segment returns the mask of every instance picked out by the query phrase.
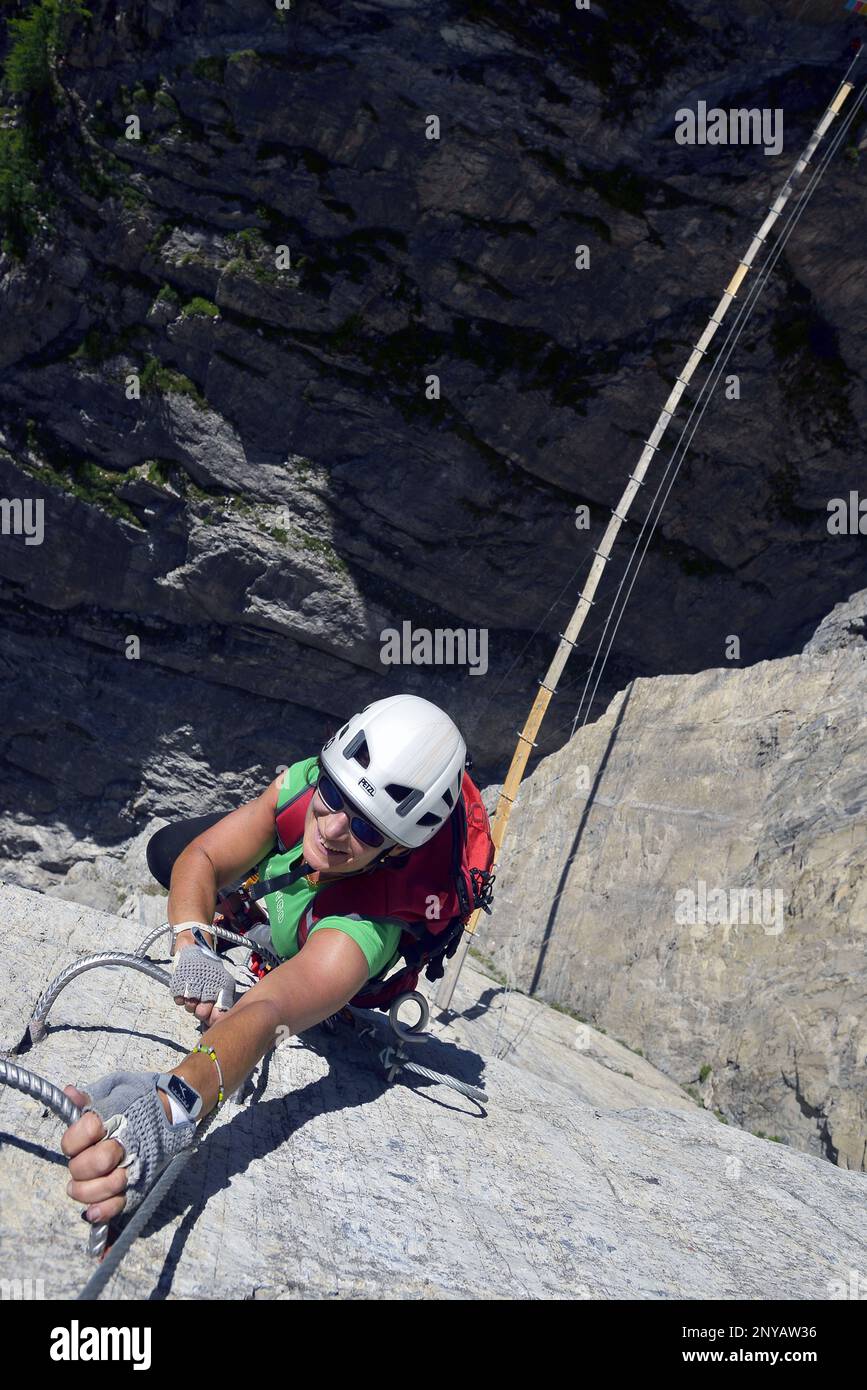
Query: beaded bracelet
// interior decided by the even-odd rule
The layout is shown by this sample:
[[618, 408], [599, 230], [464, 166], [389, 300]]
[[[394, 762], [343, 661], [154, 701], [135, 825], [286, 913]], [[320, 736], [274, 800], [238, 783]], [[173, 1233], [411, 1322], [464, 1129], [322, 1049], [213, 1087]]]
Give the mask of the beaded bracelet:
[[221, 1104], [224, 1100], [224, 1085], [222, 1073], [220, 1065], [213, 1047], [198, 1044], [192, 1049], [192, 1053], [202, 1053], [210, 1056], [217, 1068], [219, 1079], [217, 1105]]

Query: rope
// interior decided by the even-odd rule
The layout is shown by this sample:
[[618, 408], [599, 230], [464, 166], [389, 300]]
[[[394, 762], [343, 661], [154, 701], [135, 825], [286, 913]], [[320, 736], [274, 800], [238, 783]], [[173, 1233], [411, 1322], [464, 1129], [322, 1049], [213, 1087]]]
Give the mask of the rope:
[[[488, 1102], [488, 1095], [482, 1090], [451, 1076], [434, 1071], [408, 1059], [403, 1050], [403, 1039], [396, 1047], [388, 1043], [381, 1051], [374, 1040], [373, 1047], [367, 1042], [368, 1036], [376, 1040], [376, 1028], [372, 1022], [366, 1020], [364, 1026], [356, 1031], [356, 1036], [368, 1053], [374, 1053], [388, 1072], [387, 1080], [391, 1082], [402, 1068], [408, 1070], [436, 1083], [444, 1085], [478, 1102]], [[353, 1017], [358, 1016], [353, 1009]]]
[[[77, 1297], [77, 1302], [98, 1298], [133, 1242], [156, 1210], [198, 1148], [205, 1132], [216, 1116], [216, 1106], [198, 1127], [195, 1143], [192, 1148], [176, 1156], [161, 1175]], [[399, 1051], [387, 1046], [381, 1055], [385, 1065], [391, 1067], [392, 1074], [402, 1067], [434, 1082], [446, 1085], [473, 1100], [484, 1102], [489, 1098], [483, 1091], [459, 1080], [436, 1072], [401, 1057]], [[372, 1026], [356, 1035], [364, 1042], [365, 1031], [373, 1031]]]
[[171, 931], [171, 925], [168, 923], [163, 923], [149, 932], [136, 948], [134, 954], [143, 957], [154, 942], [167, 931]]
[[[834, 116], [842, 100], [846, 89], [851, 90], [847, 80], [860, 55], [856, 54], [850, 63], [836, 96], [829, 106], [788, 179], [781, 194], [777, 198], [732, 281], [726, 291], [720, 305], [699, 341], [706, 343], [712, 335], [711, 325], [721, 321], [727, 307], [724, 301], [732, 299], [737, 287], [750, 267], [752, 257], [764, 239], [763, 234], [768, 230], [782, 209], [778, 206], [788, 198], [793, 180], [800, 175]], [[731, 346], [727, 355], [720, 354], [720, 358], [714, 369], [718, 378], [746, 322], [762, 288], [766, 282], [773, 266], [829, 162], [848, 130], [860, 104], [860, 99], [853, 112], [844, 120], [843, 127], [833, 141], [830, 151], [825, 155], [821, 167], [814, 175], [810, 187], [801, 198], [798, 212], [790, 214], [788, 227], [785, 236], [781, 237], [770, 258], [759, 277], [759, 281], [740, 310], [735, 325], [730, 329], [727, 341]], [[686, 433], [704, 395], [708, 396], [716, 382], [710, 375], [692, 409], [688, 420], [674, 454], [658, 487], [654, 503], [658, 497], [667, 474], [681, 446], [686, 449], [704, 413], [703, 407], [690, 434]], [[590, 681], [620, 593], [626, 576], [624, 575], [617, 593], [587, 679], [576, 719], [580, 716], [585, 694]], [[687, 367], [678, 379], [678, 385], [688, 380], [695, 367], [690, 365], [703, 349], [694, 350]], [[680, 394], [675, 387], [663, 410], [663, 415], [671, 416], [672, 410], [676, 408], [675, 396]], [[657, 428], [650, 437], [656, 437], [657, 443], [668, 422], [660, 417]], [[627, 570], [627, 575], [633, 563], [641, 537], [639, 534]], [[590, 708], [599, 683], [598, 678], [590, 699]], [[641, 530], [643, 534], [648, 518]], [[617, 510], [621, 510], [622, 498]]]
[[[487, 1102], [488, 1096], [484, 1091], [460, 1080], [432, 1070], [412, 1061], [400, 1058], [398, 1053], [392, 1058], [384, 1061], [384, 1065], [404, 1069], [437, 1083], [445, 1085], [471, 1099], [481, 1102]], [[394, 1049], [387, 1048], [386, 1055]]]
[[[217, 1115], [218, 1106], [198, 1126], [194, 1145], [172, 1159], [123, 1228], [117, 1239], [77, 1296], [77, 1301], [97, 1300], [133, 1243], [162, 1202], [199, 1146], [206, 1131]], [[52, 1110], [68, 1126], [81, 1118], [82, 1111], [61, 1089], [46, 1079], [5, 1059], [0, 1059], [0, 1082], [29, 1095]], [[165, 982], [165, 972], [125, 953], [107, 952], [72, 965], [59, 975], [40, 996], [31, 1023], [31, 1035], [41, 1027], [54, 1000], [68, 981], [85, 970], [102, 965], [118, 964], [136, 968]], [[487, 1102], [486, 1092], [454, 1078], [434, 1071], [406, 1058], [400, 1048], [387, 1047], [378, 1055], [389, 1070], [389, 1081], [403, 1068], [435, 1083], [445, 1085], [477, 1102]], [[97, 1258], [103, 1256], [110, 1228], [109, 1222], [91, 1226], [88, 1252]], [[356, 1035], [366, 1047], [365, 1034], [375, 1032], [370, 1025]]]
[[[867, 94], [865, 87], [800, 199], [740, 311], [691, 412], [659, 484], [611, 606], [590, 669], [572, 727], [573, 731], [620, 595], [637, 555], [634, 573], [603, 656], [584, 719], [585, 725], [617, 632], [642, 563], [690, 443], [702, 419], [713, 390], [750, 317], [761, 292], [833, 156], [851, 126]], [[78, 1301], [98, 1298], [134, 1241], [183, 1171], [217, 1114], [217, 1106], [199, 1125], [193, 1147], [176, 1156], [168, 1165], [79, 1294]], [[47, 1015], [58, 995], [72, 979], [92, 968], [117, 966], [133, 968], [167, 985], [169, 974], [143, 959], [145, 951], [168, 929], [165, 923], [149, 932], [133, 955], [123, 952], [104, 952], [74, 963], [61, 973], [39, 997], [28, 1028], [33, 1042], [44, 1034]], [[0, 1058], [0, 1081], [44, 1103], [68, 1125], [81, 1117], [81, 1110], [52, 1082]], [[449, 1087], [471, 1099], [484, 1102], [489, 1098], [483, 1090], [415, 1063], [402, 1055], [402, 1048], [387, 1047], [379, 1054], [391, 1080], [402, 1068], [424, 1078]], [[499, 689], [542, 626], [545, 619], [563, 596], [552, 601], [530, 638], [502, 678]], [[211, 925], [213, 935], [250, 950], [250, 944], [242, 935]], [[671, 468], [675, 467], [640, 556], [637, 551]], [[92, 1227], [91, 1248], [104, 1249], [108, 1223]], [[275, 953], [256, 944], [256, 953], [280, 962]], [[372, 1027], [357, 1034], [361, 1040]], [[845, 76], [857, 61], [857, 53]]]
[[[636, 564], [636, 568], [605, 650], [604, 656], [580, 728], [586, 727], [611, 649], [642, 564], [662, 515], [665, 504], [696, 432], [710, 401], [710, 397], [791, 234], [806, 208], [830, 161], [847, 135], [867, 97], [866, 85], [843, 122], [799, 200], [790, 211], [784, 231], [755, 281], [687, 418], [684, 428], [663, 472], [647, 514], [636, 539], [601, 634], [575, 716], [572, 718], [569, 738], [573, 737], [588, 687], [605, 638], [616, 611], [618, 599], [635, 561], [640, 543], [672, 467], [675, 469]], [[558, 773], [548, 782], [540, 784], [539, 790], [547, 790], [568, 774]], [[570, 723], [569, 719], [551, 729], [550, 737], [554, 737]], [[579, 682], [571, 682], [559, 691], [571, 688]], [[698, 417], [690, 430], [690, 425], [697, 411]]]
[[5, 1059], [0, 1059], [0, 1084], [5, 1084], [30, 1096], [46, 1106], [68, 1126], [81, 1117], [81, 1109], [58, 1087], [44, 1078]]
[[[581, 728], [586, 725], [606, 663], [642, 563], [681, 465], [710, 400], [710, 394], [717, 383], [792, 232], [802, 216], [829, 164], [845, 139], [867, 97], [866, 84], [840, 126], [795, 206], [791, 209], [783, 231], [763, 267], [730, 330], [727, 338], [710, 374], [693, 406], [681, 436], [667, 464], [615, 595], [605, 627], [606, 632], [612, 619], [618, 599], [636, 556], [644, 532], [672, 466], [674, 471], [661, 501], [609, 640], [584, 716]], [[589, 681], [605, 636], [604, 631], [592, 663], [578, 711], [572, 723], [571, 738], [580, 714]], [[552, 785], [566, 774], [562, 773], [543, 785], [543, 789]], [[698, 410], [698, 417], [690, 430], [690, 424]], [[699, 405], [706, 391], [707, 395], [700, 410]], [[551, 732], [556, 735], [563, 724]], [[714, 372], [715, 379], [708, 390]]]
[[[668, 474], [680, 454], [674, 475], [664, 496], [641, 556], [643, 560], [659, 520], [664, 505], [692, 439], [704, 415], [712, 393], [751, 314], [760, 293], [831, 160], [851, 127], [866, 95], [862, 92], [839, 129], [795, 207], [790, 211], [783, 235], [779, 238], [741, 307], [720, 353], [690, 412], [681, 435], [658, 485], [650, 508], [636, 540], [628, 563], [617, 590], [589, 671], [576, 715], [572, 721], [571, 737], [584, 704], [584, 699], [617, 604], [618, 598], [635, 560], [639, 545]], [[593, 688], [582, 725], [586, 725], [626, 602], [625, 599], [614, 632], [609, 640], [603, 662]], [[785, 187], [800, 171], [798, 165], [805, 165], [818, 142], [815, 133]], [[855, 54], [840, 85], [845, 84], [861, 54]], [[552, 736], [567, 726], [566, 721], [551, 731]], [[634, 577], [627, 595], [627, 601], [635, 581]], [[698, 416], [690, 431], [690, 426], [698, 411]]]
[[[571, 589], [583, 566], [583, 561], [578, 565], [557, 596], [540, 617], [529, 637], [503, 674], [490, 694], [477, 711], [472, 727], [477, 730], [481, 726], [482, 717], [502, 689], [508, 677], [515, 668], [541, 630], [553, 608], [563, 601], [566, 591]], [[841, 82], [846, 82], [861, 54], [856, 52]], [[597, 625], [588, 636], [592, 636], [598, 629]]]
[[[91, 969], [102, 967], [127, 967], [138, 971], [168, 987], [171, 975], [143, 957], [143, 952], [171, 926], [162, 924], [147, 934], [134, 954], [115, 951], [102, 952], [72, 963], [51, 982], [38, 998], [28, 1028], [31, 1041], [36, 1044], [44, 1035], [49, 1012], [60, 993], [73, 979]], [[96, 1298], [145, 1223], [176, 1179], [198, 1145], [204, 1132], [216, 1114], [216, 1108], [199, 1126], [194, 1146], [173, 1159], [128, 1223], [109, 1253], [78, 1297], [82, 1299]], [[80, 1118], [81, 1110], [56, 1086], [35, 1074], [0, 1059], [0, 1081], [33, 1096], [47, 1105], [68, 1125]], [[91, 1226], [89, 1250], [93, 1256], [100, 1257], [105, 1249], [109, 1230], [108, 1222]], [[242, 936], [221, 927], [211, 927], [214, 934], [250, 949], [250, 943]], [[269, 956], [279, 964], [279, 958], [271, 951], [256, 945], [257, 953]]]
[[[48, 1013], [59, 995], [72, 979], [92, 968], [118, 966], [134, 969], [167, 986], [170, 982], [170, 975], [154, 963], [144, 959], [141, 953], [166, 930], [166, 924], [148, 934], [133, 954], [124, 952], [102, 952], [72, 963], [49, 984], [37, 1000], [28, 1028], [31, 1041], [36, 1044], [44, 1035]], [[246, 940], [244, 936], [232, 932], [222, 927], [210, 927], [217, 936], [250, 949], [254, 946], [257, 954], [268, 957], [276, 964], [281, 964], [280, 959], [271, 949]]]

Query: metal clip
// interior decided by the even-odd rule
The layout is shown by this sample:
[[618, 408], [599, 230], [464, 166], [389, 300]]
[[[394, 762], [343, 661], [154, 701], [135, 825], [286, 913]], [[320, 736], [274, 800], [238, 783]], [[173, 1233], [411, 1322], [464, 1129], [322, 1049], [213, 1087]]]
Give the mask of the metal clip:
[[392, 1082], [399, 1071], [402, 1063], [396, 1050], [390, 1046], [386, 1046], [379, 1055], [383, 1065], [387, 1070], [387, 1081]]

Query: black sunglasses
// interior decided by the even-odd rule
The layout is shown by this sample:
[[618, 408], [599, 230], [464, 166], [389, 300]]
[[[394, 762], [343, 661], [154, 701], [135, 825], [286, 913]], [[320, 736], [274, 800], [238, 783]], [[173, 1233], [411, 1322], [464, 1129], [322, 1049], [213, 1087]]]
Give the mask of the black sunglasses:
[[333, 812], [345, 811], [348, 817], [352, 834], [363, 844], [376, 848], [395, 843], [386, 840], [379, 830], [360, 814], [355, 806], [348, 802], [332, 779], [325, 773], [321, 773], [316, 784], [316, 791], [327, 808]]

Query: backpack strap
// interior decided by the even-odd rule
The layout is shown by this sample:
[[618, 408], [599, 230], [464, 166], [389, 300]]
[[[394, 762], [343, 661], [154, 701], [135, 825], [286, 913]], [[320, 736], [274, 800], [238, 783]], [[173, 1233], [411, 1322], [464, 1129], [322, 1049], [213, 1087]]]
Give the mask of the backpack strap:
[[[275, 813], [275, 839], [278, 850], [283, 853], [293, 848], [302, 837], [304, 818], [306, 814], [307, 802], [301, 805], [303, 799], [312, 797], [314, 788], [305, 786]], [[255, 901], [272, 892], [289, 887], [303, 875], [312, 871], [311, 867], [302, 857], [302, 861], [285, 874], [258, 882], [248, 887], [247, 892], [249, 898]], [[296, 829], [300, 832], [294, 835]]]
[[307, 873], [313, 872], [312, 867], [302, 858], [300, 863], [287, 873], [258, 882], [247, 890], [249, 897], [254, 901], [276, 891], [287, 888]]
[[291, 850], [302, 839], [307, 807], [316, 789], [309, 785], [304, 787], [283, 806], [276, 811], [275, 822], [275, 831], [278, 848], [282, 853]]

